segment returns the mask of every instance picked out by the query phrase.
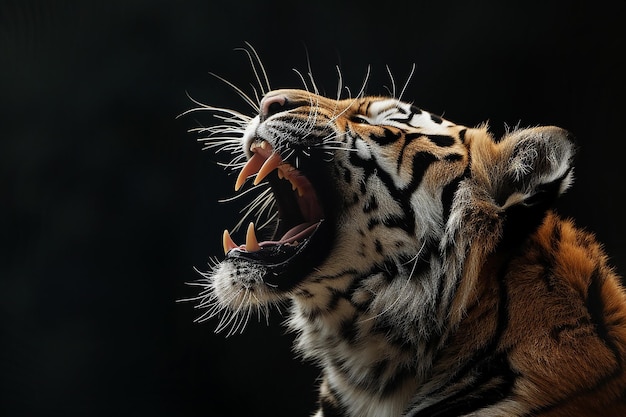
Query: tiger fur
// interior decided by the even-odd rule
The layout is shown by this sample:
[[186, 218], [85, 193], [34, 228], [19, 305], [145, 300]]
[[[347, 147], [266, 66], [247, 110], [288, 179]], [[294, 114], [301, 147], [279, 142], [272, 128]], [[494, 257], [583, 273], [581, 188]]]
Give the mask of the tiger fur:
[[276, 217], [257, 232], [268, 240], [258, 241], [254, 225], [249, 226], [245, 244], [237, 245], [226, 230], [224, 237], [225, 258], [205, 273], [200, 306], [208, 308], [206, 317], [221, 316], [220, 328], [242, 329], [252, 311], [266, 312], [272, 305], [291, 300], [288, 328], [297, 333], [296, 351], [322, 368], [317, 417], [551, 416], [626, 416], [626, 295], [600, 244], [587, 232], [553, 212], [552, 204], [572, 183], [575, 147], [568, 132], [555, 126], [514, 129], [495, 141], [485, 125], [469, 129], [391, 97], [365, 96], [337, 101], [308, 91], [284, 89], [266, 93], [254, 118], [221, 108], [201, 107], [219, 115], [225, 123], [208, 129], [207, 143], [234, 156], [228, 167], [239, 174], [236, 187], [268, 187], [258, 205]]

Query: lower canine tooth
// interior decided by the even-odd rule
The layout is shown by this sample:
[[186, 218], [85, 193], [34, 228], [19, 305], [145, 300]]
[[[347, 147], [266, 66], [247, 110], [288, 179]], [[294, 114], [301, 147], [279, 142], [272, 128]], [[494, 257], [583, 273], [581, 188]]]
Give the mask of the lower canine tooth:
[[234, 242], [231, 237], [228, 231], [229, 230], [224, 230], [223, 235], [223, 242], [224, 254], [226, 254], [232, 249], [238, 247]]
[[258, 243], [258, 241], [256, 237], [254, 228], [254, 224], [251, 222], [248, 227], [246, 235], [246, 250], [249, 252], [255, 252], [261, 249], [261, 248]]

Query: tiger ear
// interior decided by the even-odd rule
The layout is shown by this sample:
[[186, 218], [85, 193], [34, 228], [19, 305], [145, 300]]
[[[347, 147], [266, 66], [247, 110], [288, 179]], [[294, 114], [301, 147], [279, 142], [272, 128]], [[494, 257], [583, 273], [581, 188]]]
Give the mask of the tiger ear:
[[555, 201], [573, 182], [573, 160], [575, 153], [575, 146], [568, 132], [558, 127], [537, 127], [510, 132], [495, 147], [495, 153], [490, 172], [490, 193], [502, 216], [502, 242], [504, 246], [516, 244], [538, 227]]
[[492, 251], [496, 245], [503, 247], [514, 247], [539, 226], [557, 197], [568, 188], [573, 180], [573, 162], [575, 147], [570, 136], [565, 130], [555, 127], [539, 127], [513, 131], [507, 134], [499, 141], [494, 141], [486, 125], [465, 131], [464, 140], [470, 151], [470, 164], [468, 178], [461, 181], [453, 199], [447, 229], [454, 232], [456, 242], [463, 238], [482, 242], [476, 247], [486, 253]]
[[547, 209], [554, 201], [559, 196], [568, 189], [573, 180], [573, 160], [575, 152], [575, 146], [568, 132], [558, 127], [548, 126], [517, 130], [508, 134], [496, 145], [499, 150], [495, 169], [499, 174], [500, 179], [496, 182], [493, 197], [500, 207], [507, 211], [514, 207]]

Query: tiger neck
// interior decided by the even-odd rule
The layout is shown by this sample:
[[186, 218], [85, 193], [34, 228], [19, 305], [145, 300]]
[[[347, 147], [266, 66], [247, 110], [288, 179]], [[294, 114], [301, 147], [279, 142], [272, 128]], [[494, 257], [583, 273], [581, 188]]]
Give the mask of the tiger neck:
[[348, 386], [384, 397], [388, 392], [403, 392], [414, 391], [420, 382], [427, 380], [447, 326], [447, 315], [438, 309], [442, 297], [455, 288], [447, 288], [437, 285], [446, 281], [442, 276], [445, 272], [442, 259], [433, 253], [427, 261], [422, 263], [418, 272], [414, 263], [399, 261], [386, 263], [367, 272], [347, 271], [332, 277], [326, 276], [318, 280], [320, 284], [310, 286], [295, 296], [289, 327], [298, 333], [296, 348], [306, 358], [318, 363], [328, 373], [347, 382]]

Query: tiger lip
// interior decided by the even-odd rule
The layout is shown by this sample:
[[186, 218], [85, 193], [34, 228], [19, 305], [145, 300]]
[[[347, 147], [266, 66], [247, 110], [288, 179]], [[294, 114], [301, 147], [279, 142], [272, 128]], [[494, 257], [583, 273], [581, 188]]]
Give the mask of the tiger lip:
[[248, 226], [246, 234], [246, 243], [238, 246], [232, 239], [228, 230], [223, 231], [223, 247], [225, 255], [232, 249], [249, 252], [258, 252], [263, 246], [284, 244], [295, 245], [300, 241], [311, 235], [319, 225], [324, 215], [317, 201], [314, 189], [306, 177], [301, 174], [299, 170], [283, 160], [279, 153], [274, 151], [273, 147], [265, 140], [253, 142], [249, 148], [253, 154], [238, 174], [235, 184], [235, 191], [239, 191], [248, 178], [255, 175], [253, 185], [257, 185], [275, 169], [279, 178], [290, 182], [292, 190], [297, 192], [298, 205], [305, 221], [292, 228], [278, 240], [258, 242], [254, 225], [252, 221]]

